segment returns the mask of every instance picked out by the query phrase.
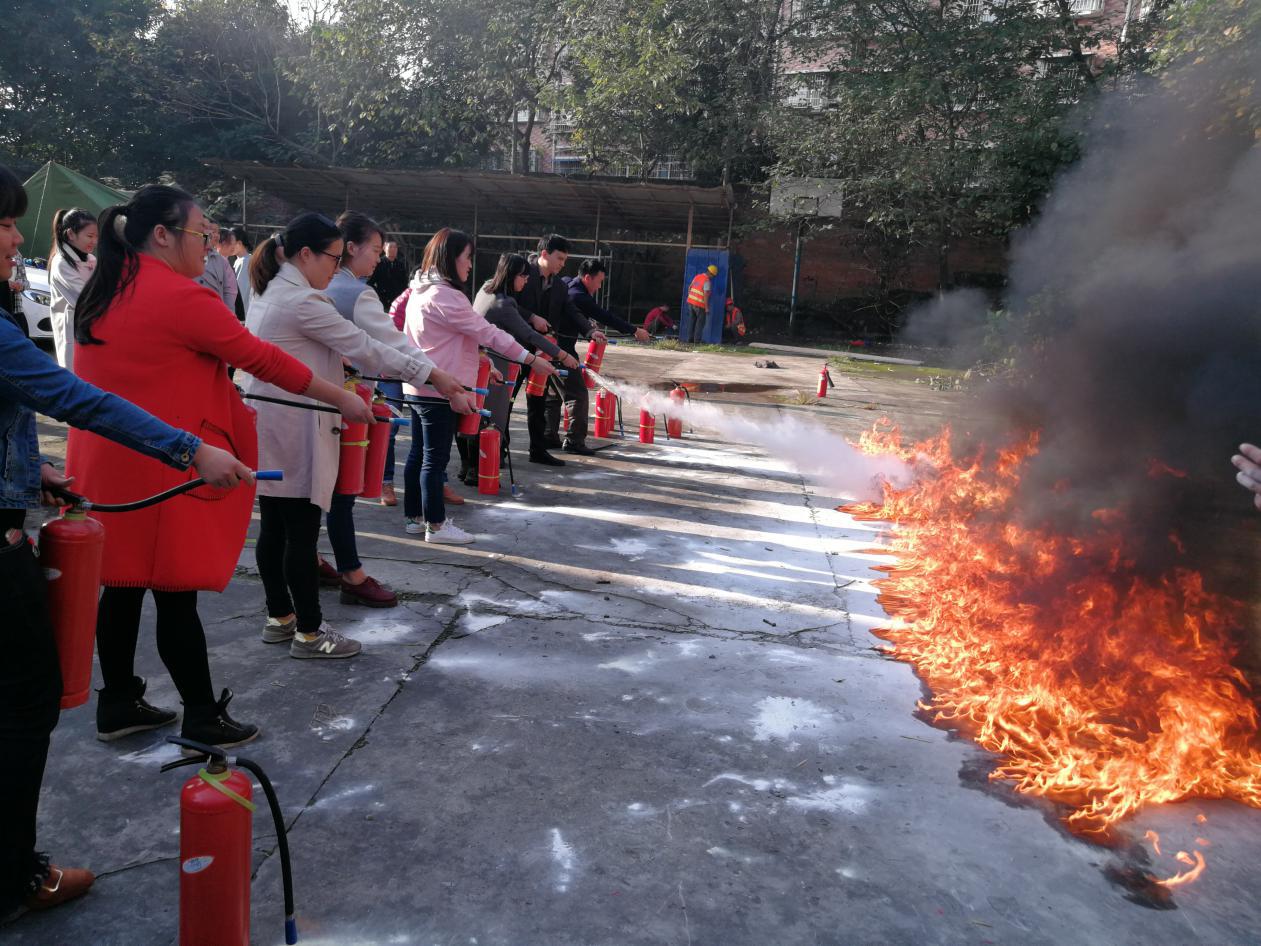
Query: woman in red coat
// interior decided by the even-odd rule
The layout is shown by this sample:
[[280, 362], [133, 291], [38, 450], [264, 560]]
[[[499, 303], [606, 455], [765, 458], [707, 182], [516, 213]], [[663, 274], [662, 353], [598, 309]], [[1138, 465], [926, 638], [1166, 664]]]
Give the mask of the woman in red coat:
[[[368, 409], [355, 394], [314, 378], [310, 369], [280, 349], [251, 335], [214, 292], [191, 281], [202, 272], [210, 226], [191, 196], [176, 188], [153, 185], [140, 189], [128, 204], [111, 207], [101, 215], [97, 268], [82, 292], [76, 312], [76, 371], [83, 379], [131, 400], [162, 419], [191, 431], [255, 468], [259, 454], [252, 411], [245, 406], [227, 375], [228, 363], [284, 388], [335, 405], [349, 418], [368, 419]], [[157, 647], [185, 706], [182, 736], [228, 748], [257, 738], [258, 727], [236, 722], [226, 713], [231, 691], [214, 698], [204, 634], [197, 612], [197, 591], [222, 591], [234, 573], [252, 510], [253, 488], [222, 490], [204, 487], [136, 513], [96, 514], [107, 528], [96, 642], [104, 683], [97, 705], [98, 738], [105, 741], [172, 723], [177, 714], [153, 707], [143, 699], [145, 682], [134, 675], [134, 657], [145, 590], [153, 591], [157, 612]], [[156, 493], [193, 478], [121, 448], [97, 435], [76, 430], [70, 433], [66, 466], [86, 495], [99, 502], [120, 502]]]

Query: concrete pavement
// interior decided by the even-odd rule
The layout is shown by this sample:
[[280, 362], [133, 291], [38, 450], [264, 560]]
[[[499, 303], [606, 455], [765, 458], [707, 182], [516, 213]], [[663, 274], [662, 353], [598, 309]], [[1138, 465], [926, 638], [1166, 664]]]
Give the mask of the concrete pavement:
[[[367, 612], [324, 597], [330, 621], [366, 646], [353, 661], [300, 662], [258, 641], [263, 599], [249, 547], [226, 594], [202, 596], [216, 683], [237, 690], [233, 713], [263, 725], [266, 736], [245, 752], [270, 771], [289, 821], [303, 943], [540, 946], [640, 944], [1254, 944], [1261, 922], [1252, 887], [1261, 844], [1261, 814], [1236, 805], [1195, 802], [1142, 813], [1127, 829], [1136, 839], [1149, 827], [1184, 847], [1196, 833], [1210, 836], [1209, 871], [1164, 911], [1135, 904], [1104, 875], [1109, 864], [1144, 864], [1143, 847], [1107, 851], [1067, 835], [1051, 807], [988, 783], [989, 756], [915, 716], [922, 690], [910, 667], [882, 658], [872, 631], [885, 619], [874, 598], [876, 528], [834, 511], [835, 501], [751, 446], [710, 441], [701, 431], [679, 443], [619, 443], [557, 471], [518, 463], [521, 497], [473, 498], [453, 516], [481, 538], [471, 548], [434, 548], [403, 534], [401, 512], [361, 502], [356, 513], [366, 567], [405, 598], [398, 609]], [[157, 773], [176, 754], [153, 733], [105, 746], [92, 739], [92, 706], [66, 713], [54, 739], [41, 817], [41, 844], [61, 859], [93, 868], [102, 878], [83, 902], [0, 929], [3, 944], [172, 944], [178, 904], [178, 792], [187, 772]], [[846, 429], [875, 418], [862, 404], [882, 401], [910, 425], [934, 426], [933, 412], [954, 410], [948, 396], [857, 383], [815, 413]], [[255, 822], [254, 942], [283, 943], [278, 867], [269, 822], [261, 812]], [[619, 372], [643, 381], [677, 372], [679, 362], [626, 348]], [[157, 705], [178, 705], [148, 635], [142, 633], [141, 664]], [[750, 371], [727, 356], [693, 356], [687, 374]], [[764, 412], [810, 409], [719, 397]]]

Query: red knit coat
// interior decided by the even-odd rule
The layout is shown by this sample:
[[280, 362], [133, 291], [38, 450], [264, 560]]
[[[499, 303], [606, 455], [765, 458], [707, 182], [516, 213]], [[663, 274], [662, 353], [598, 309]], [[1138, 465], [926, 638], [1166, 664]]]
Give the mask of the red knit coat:
[[[75, 373], [87, 381], [127, 399], [175, 427], [194, 433], [211, 445], [227, 449], [253, 469], [257, 465], [258, 447], [253, 411], [244, 404], [227, 374], [227, 363], [296, 394], [305, 391], [312, 379], [312, 370], [277, 347], [250, 334], [214, 291], [178, 274], [161, 261], [141, 253], [139, 270], [132, 285], [93, 326], [92, 333], [103, 345], [76, 345]], [[243, 486], [228, 491], [204, 487], [136, 512], [93, 514], [107, 529], [101, 584], [168, 591], [223, 590], [233, 575], [244, 541], [253, 504], [254, 488]], [[74, 490], [100, 503], [126, 502], [152, 495], [197, 477], [194, 468], [181, 472], [87, 431], [70, 430], [66, 471], [75, 477]]]

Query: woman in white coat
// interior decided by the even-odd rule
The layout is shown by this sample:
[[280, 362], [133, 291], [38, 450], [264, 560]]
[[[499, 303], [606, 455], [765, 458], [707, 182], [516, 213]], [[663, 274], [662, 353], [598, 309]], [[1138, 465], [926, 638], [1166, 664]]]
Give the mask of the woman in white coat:
[[70, 210], [58, 209], [52, 220], [53, 241], [50, 251], [48, 268], [51, 303], [51, 320], [57, 363], [64, 368], [73, 371], [74, 323], [74, 310], [80, 294], [88, 278], [95, 269], [96, 259], [93, 253], [98, 242], [99, 234], [96, 217], [86, 210], [75, 208]]
[[[338, 469], [341, 420], [336, 415], [256, 400], [261, 467], [284, 470], [284, 481], [261, 484], [258, 491], [261, 523], [255, 554], [266, 595], [268, 618], [262, 634], [265, 643], [290, 643], [290, 655], [299, 658], [344, 658], [359, 653], [361, 645], [337, 633], [323, 621], [319, 603], [316, 549], [322, 514], [329, 511]], [[366, 371], [430, 386], [449, 399], [452, 411], [467, 413], [475, 408], [475, 399], [419, 350], [404, 351], [379, 342], [342, 317], [324, 291], [341, 264], [344, 242], [336, 224], [323, 215], [308, 213], [295, 218], [283, 232], [265, 241], [254, 253], [250, 266], [252, 294], [246, 325], [258, 337], [274, 343], [310, 367], [317, 377], [339, 384], [344, 380], [343, 357]], [[245, 385], [247, 394], [294, 400], [292, 396], [250, 376]]]

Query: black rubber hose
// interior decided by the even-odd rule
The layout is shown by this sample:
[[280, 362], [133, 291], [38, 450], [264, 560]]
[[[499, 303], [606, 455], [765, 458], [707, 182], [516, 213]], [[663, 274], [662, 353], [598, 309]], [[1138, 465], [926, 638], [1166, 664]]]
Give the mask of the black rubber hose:
[[296, 944], [298, 940], [293, 890], [291, 862], [286, 830], [278, 798], [269, 779], [261, 767], [251, 760], [238, 756], [235, 760], [235, 764], [252, 773], [263, 789], [274, 821], [281, 865], [284, 905], [286, 917], [285, 926], [286, 944]]

